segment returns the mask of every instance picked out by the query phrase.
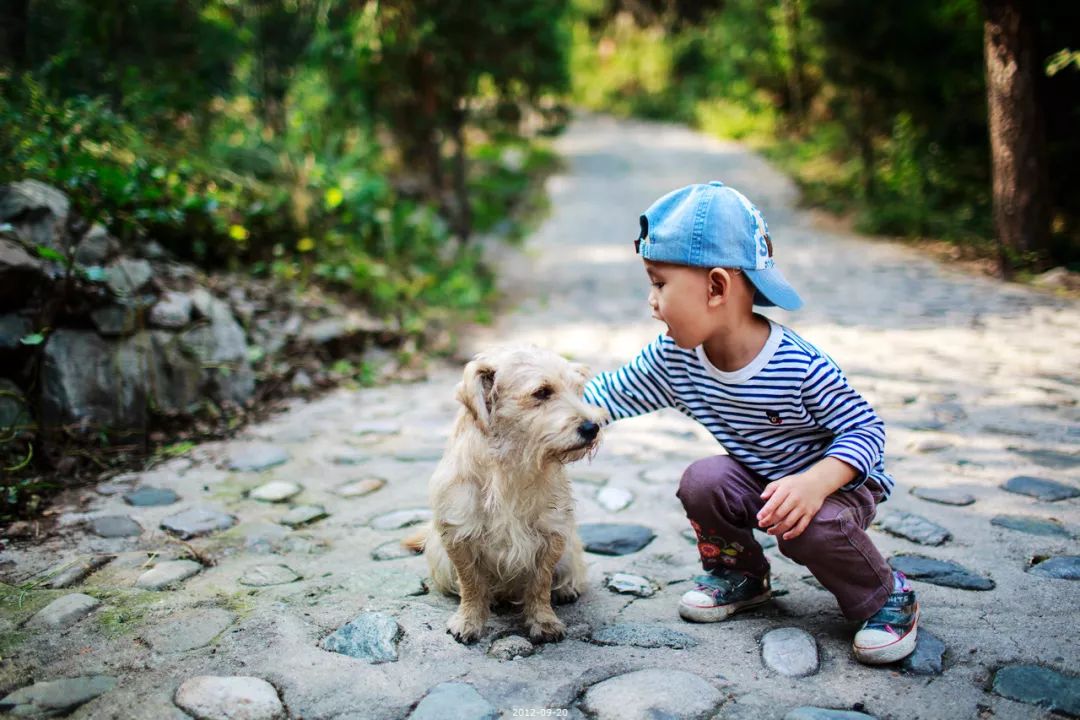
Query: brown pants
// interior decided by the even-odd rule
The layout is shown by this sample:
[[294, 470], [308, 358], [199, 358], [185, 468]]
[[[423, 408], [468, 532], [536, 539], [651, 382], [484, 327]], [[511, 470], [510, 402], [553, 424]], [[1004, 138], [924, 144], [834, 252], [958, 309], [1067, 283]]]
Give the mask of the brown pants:
[[[790, 540], [777, 539], [780, 553], [807, 567], [817, 580], [835, 596], [845, 617], [852, 620], [865, 620], [882, 607], [893, 588], [893, 572], [865, 531], [874, 516], [881, 494], [876, 484], [869, 481], [853, 492], [838, 491], [827, 497], [819, 511], [802, 534]], [[756, 514], [766, 502], [759, 497], [768, 481], [728, 456], [716, 456], [694, 462], [683, 474], [677, 494], [697, 534], [702, 566], [707, 571], [723, 567], [759, 576], [768, 572], [769, 566], [762, 549], [753, 537], [752, 528], [757, 527]]]

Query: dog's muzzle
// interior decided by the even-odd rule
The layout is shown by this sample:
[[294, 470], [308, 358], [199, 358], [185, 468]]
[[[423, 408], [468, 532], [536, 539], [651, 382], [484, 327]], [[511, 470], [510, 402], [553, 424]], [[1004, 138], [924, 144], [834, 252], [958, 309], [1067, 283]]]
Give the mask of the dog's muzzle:
[[590, 421], [586, 421], [579, 426], [578, 433], [583, 437], [586, 442], [591, 443], [595, 440], [599, 432], [600, 427], [597, 423]]

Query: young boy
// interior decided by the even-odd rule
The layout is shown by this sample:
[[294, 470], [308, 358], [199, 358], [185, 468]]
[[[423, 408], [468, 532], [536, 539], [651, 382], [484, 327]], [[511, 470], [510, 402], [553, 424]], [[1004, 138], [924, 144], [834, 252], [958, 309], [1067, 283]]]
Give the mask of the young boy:
[[919, 610], [915, 595], [902, 574], [893, 572], [865, 532], [878, 504], [888, 497], [894, 482], [883, 468], [884, 424], [829, 357], [789, 329], [753, 312], [753, 304], [797, 310], [803, 302], [773, 263], [773, 248], [763, 216], [742, 194], [716, 181], [679, 188], [656, 201], [640, 218], [641, 232], [634, 249], [642, 256], [652, 287], [648, 299], [654, 316], [669, 328], [616, 373], [599, 373], [586, 387], [585, 399], [610, 411], [613, 421], [672, 406], [707, 427], [729, 454], [697, 460], [684, 471], [677, 494], [697, 535], [701, 562], [707, 574], [696, 577], [697, 588], [682, 595], [678, 613], [688, 621], [713, 622], [770, 600], [769, 565], [751, 530], [756, 525], [776, 537], [780, 552], [807, 567], [836, 598], [846, 618], [863, 621], [853, 640], [855, 658], [870, 665], [897, 661], [914, 651]]

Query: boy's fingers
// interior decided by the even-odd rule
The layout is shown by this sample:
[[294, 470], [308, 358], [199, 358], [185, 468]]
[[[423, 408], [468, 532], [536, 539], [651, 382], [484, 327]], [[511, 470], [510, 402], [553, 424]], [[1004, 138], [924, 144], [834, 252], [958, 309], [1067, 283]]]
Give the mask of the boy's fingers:
[[771, 497], [778, 487], [775, 481], [766, 486], [760, 497], [763, 499], [767, 499]]
[[794, 539], [803, 533], [809, 524], [811, 519], [810, 515], [805, 515], [793, 529], [784, 534], [783, 539], [788, 540]]
[[781, 491], [776, 495], [776, 488], [773, 488], [768, 501], [757, 514], [757, 518], [762, 525], [769, 519], [783, 501], [787, 495], [786, 491]]

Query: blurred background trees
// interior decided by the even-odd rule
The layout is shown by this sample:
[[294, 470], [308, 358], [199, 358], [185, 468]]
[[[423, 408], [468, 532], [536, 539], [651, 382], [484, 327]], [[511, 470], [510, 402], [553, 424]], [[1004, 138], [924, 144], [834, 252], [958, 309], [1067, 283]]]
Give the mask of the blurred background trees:
[[179, 256], [211, 267], [240, 267], [293, 279], [318, 278], [353, 289], [378, 307], [417, 303], [474, 308], [491, 288], [469, 236], [500, 226], [525, 191], [528, 174], [554, 161], [537, 137], [564, 122], [563, 101], [598, 110], [680, 121], [755, 144], [796, 178], [808, 203], [852, 214], [861, 230], [892, 235], [941, 238], [1001, 259], [1004, 270], [1036, 271], [1080, 259], [1080, 61], [1080, 5], [1042, 0], [915, 0], [901, 5], [843, 0], [287, 0], [8, 0], [0, 11], [0, 182], [33, 177], [63, 187], [89, 219], [101, 221], [119, 238], [152, 237]]
[[575, 98], [588, 107], [694, 124], [710, 132], [751, 142], [796, 177], [809, 203], [853, 214], [858, 229], [890, 235], [941, 238], [999, 259], [1003, 272], [1029, 272], [1064, 264], [1080, 270], [1080, 134], [1080, 68], [1075, 50], [1080, 44], [1080, 5], [1045, 1], [916, 0], [902, 4], [841, 0], [711, 0], [694, 4], [677, 0], [577, 0], [572, 66]]

